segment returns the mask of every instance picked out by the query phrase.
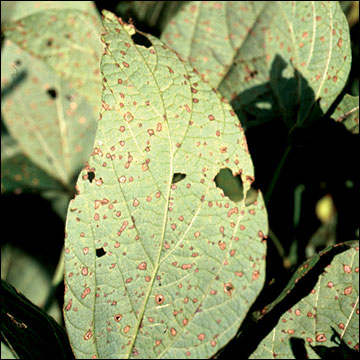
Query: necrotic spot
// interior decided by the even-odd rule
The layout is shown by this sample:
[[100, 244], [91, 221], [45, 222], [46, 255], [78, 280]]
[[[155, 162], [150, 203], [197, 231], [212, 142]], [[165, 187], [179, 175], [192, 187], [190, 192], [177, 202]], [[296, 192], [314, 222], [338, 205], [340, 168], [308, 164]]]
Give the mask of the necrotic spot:
[[144, 46], [147, 48], [151, 47], [152, 45], [151, 41], [145, 36], [137, 32], [131, 36], [132, 39], [136, 45], [139, 45]]
[[92, 182], [95, 177], [95, 173], [93, 172], [89, 172], [87, 173], [88, 177], [88, 180], [91, 184]]
[[48, 96], [54, 99], [57, 97], [57, 93], [55, 89], [53, 88], [51, 88], [47, 90], [47, 94], [50, 95]]
[[100, 248], [96, 249], [96, 255], [97, 257], [101, 257], [105, 255], [106, 253], [103, 248]]
[[186, 174], [180, 173], [174, 173], [173, 175], [172, 184], [174, 184], [181, 181], [182, 180], [186, 177]]

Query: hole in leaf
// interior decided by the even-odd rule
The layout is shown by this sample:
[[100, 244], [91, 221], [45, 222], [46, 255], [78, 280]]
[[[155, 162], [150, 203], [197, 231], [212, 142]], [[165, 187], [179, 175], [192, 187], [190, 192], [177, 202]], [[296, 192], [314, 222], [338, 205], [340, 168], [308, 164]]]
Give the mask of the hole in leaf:
[[51, 88], [47, 90], [47, 94], [50, 95], [48, 96], [54, 99], [57, 97], [57, 93], [55, 89], [53, 88]]
[[97, 249], [96, 250], [96, 255], [97, 257], [101, 257], [105, 255], [106, 253], [102, 247]]
[[[243, 187], [240, 175], [234, 176], [232, 175], [232, 171], [228, 168], [222, 168], [219, 172], [214, 179], [216, 186], [222, 190], [223, 190], [225, 196], [226, 196], [235, 202], [240, 202], [243, 198]], [[250, 205], [256, 201], [258, 194], [257, 189], [252, 188], [247, 192], [246, 202], [246, 206]]]
[[87, 173], [88, 177], [88, 180], [91, 184], [92, 182], [95, 177], [95, 173], [91, 171]]
[[180, 173], [174, 173], [173, 176], [172, 180], [172, 184], [174, 184], [181, 181], [182, 180], [186, 177], [186, 174]]
[[147, 48], [151, 47], [152, 45], [151, 41], [145, 36], [137, 32], [131, 36], [132, 39], [136, 45], [139, 45], [144, 46]]

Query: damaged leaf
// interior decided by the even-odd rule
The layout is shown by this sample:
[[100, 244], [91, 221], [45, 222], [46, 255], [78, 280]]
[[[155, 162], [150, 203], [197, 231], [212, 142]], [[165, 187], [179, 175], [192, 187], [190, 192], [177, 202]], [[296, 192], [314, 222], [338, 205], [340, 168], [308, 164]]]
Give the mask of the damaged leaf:
[[247, 207], [245, 199], [235, 204], [216, 185], [214, 179], [222, 168], [229, 168], [234, 175], [240, 174], [244, 192], [248, 192], [254, 179], [252, 163], [242, 128], [230, 105], [215, 91], [173, 51], [153, 36], [142, 34], [152, 43], [150, 47], [135, 44], [131, 37], [137, 30], [105, 10], [103, 14], [105, 54], [102, 59], [103, 87], [102, 108], [92, 154], [77, 181], [77, 195], [69, 206], [66, 227], [65, 256], [65, 294], [64, 313], [68, 334], [76, 356], [80, 358], [138, 357], [209, 358], [233, 337], [262, 287], [265, 275], [265, 237], [267, 233], [267, 219], [262, 193], [258, 193], [257, 200]]

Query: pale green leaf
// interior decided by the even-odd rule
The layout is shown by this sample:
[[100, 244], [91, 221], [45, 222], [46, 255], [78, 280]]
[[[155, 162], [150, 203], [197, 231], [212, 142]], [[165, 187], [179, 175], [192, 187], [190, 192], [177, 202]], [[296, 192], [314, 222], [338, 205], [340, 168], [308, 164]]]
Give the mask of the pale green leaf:
[[245, 194], [253, 181], [253, 168], [243, 131], [231, 107], [170, 49], [154, 37], [147, 35], [152, 44], [149, 48], [135, 45], [131, 37], [136, 30], [108, 12], [104, 12], [104, 25], [106, 32], [103, 38], [106, 48], [101, 64], [104, 79], [103, 104], [93, 151], [77, 182], [78, 194], [69, 206], [66, 227], [65, 254], [65, 292], [64, 315], [70, 341], [77, 357], [121, 358], [126, 357], [151, 358], [209, 358], [234, 336], [247, 313], [262, 288], [265, 274], [265, 244], [263, 239], [267, 232], [267, 219], [262, 194], [258, 194], [257, 201], [246, 207], [245, 199], [235, 204], [216, 187], [214, 179], [222, 168], [229, 168], [233, 174], [241, 174]]
[[[254, 359], [291, 359], [295, 357], [291, 348], [291, 340], [300, 339], [304, 344], [309, 358], [321, 358], [319, 355], [324, 348], [331, 349], [337, 348], [341, 345], [351, 351], [358, 351], [359, 323], [358, 319], [359, 309], [359, 241], [349, 242], [349, 249], [335, 256], [330, 265], [326, 267], [313, 289], [310, 293], [282, 315], [277, 325], [265, 338], [250, 357]], [[299, 268], [300, 277], [309, 270], [305, 268]], [[292, 279], [289, 285], [291, 290], [293, 281]]]
[[45, 11], [41, 11], [21, 19], [4, 27], [6, 37], [14, 42], [27, 51], [34, 57], [39, 59], [52, 69], [63, 79], [69, 81], [71, 87], [77, 91], [88, 100], [94, 111], [97, 112], [99, 108], [98, 104], [101, 97], [101, 80], [99, 64], [103, 47], [100, 41], [101, 26], [97, 15], [92, 12], [87, 12], [71, 9], [51, 9]]
[[17, 142], [23, 154], [37, 166], [53, 178], [62, 182], [65, 186], [71, 184], [73, 176], [79, 171], [91, 150], [96, 124], [94, 113], [86, 100], [71, 89], [67, 81], [61, 79], [51, 70], [40, 61], [33, 57], [10, 41], [6, 41], [4, 45], [5, 49], [2, 55], [2, 84], [6, 85], [2, 102], [2, 110], [7, 128], [12, 136]]
[[343, 123], [348, 130], [352, 133], [357, 134], [359, 133], [359, 96], [353, 96], [346, 94], [336, 108], [334, 112], [331, 117], [336, 121]]

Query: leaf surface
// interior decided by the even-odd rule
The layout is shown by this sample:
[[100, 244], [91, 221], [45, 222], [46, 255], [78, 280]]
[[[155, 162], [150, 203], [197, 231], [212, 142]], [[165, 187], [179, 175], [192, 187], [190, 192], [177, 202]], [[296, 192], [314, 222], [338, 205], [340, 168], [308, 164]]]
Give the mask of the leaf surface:
[[[309, 358], [321, 358], [319, 355], [324, 348], [330, 349], [338, 348], [341, 343], [352, 350], [358, 351], [359, 345], [358, 339], [359, 333], [359, 324], [358, 320], [359, 306], [359, 241], [349, 242], [350, 249], [336, 255], [331, 263], [320, 276], [318, 281], [309, 295], [304, 298], [282, 315], [277, 325], [260, 344], [251, 357], [255, 359], [295, 358], [291, 348], [291, 342], [295, 339], [302, 339]], [[304, 270], [300, 268], [298, 272], [302, 276]]]
[[253, 168], [243, 131], [231, 107], [170, 49], [157, 39], [149, 35], [150, 47], [135, 45], [131, 37], [137, 30], [105, 10], [103, 22], [106, 32], [103, 38], [106, 48], [101, 64], [104, 79], [103, 104], [93, 151], [77, 182], [78, 194], [69, 206], [66, 227], [65, 256], [65, 277], [66, 289], [64, 307], [65, 320], [70, 340], [77, 357], [117, 358], [121, 357], [158, 358], [210, 357], [233, 337], [263, 285], [265, 245], [263, 239], [267, 232], [266, 212], [261, 192], [253, 204], [245, 207], [245, 200], [234, 203], [217, 188], [214, 179], [222, 168], [229, 168], [234, 174], [240, 174], [246, 194], [253, 180]]
[[348, 130], [352, 133], [357, 134], [359, 133], [359, 96], [352, 96], [346, 93], [344, 97], [341, 101], [336, 108], [332, 116], [331, 116], [335, 121], [343, 123]]

